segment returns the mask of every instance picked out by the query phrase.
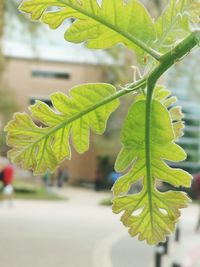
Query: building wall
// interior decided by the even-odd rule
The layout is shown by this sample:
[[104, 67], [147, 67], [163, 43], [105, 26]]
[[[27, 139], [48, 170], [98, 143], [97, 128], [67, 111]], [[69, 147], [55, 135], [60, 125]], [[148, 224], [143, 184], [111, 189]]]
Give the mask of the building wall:
[[[47, 98], [52, 93], [56, 91], [61, 91], [66, 93], [74, 86], [82, 83], [103, 81], [103, 73], [101, 67], [92, 65], [88, 65], [52, 62], [24, 60], [25, 59], [11, 59], [7, 58], [7, 65], [5, 74], [5, 78], [16, 95], [17, 101], [19, 103], [20, 111], [27, 111], [31, 96], [32, 97], [42, 97]], [[81, 180], [86, 180], [90, 181], [94, 180], [96, 168], [96, 157], [95, 148], [91, 146], [88, 152], [83, 155], [79, 155], [72, 149], [72, 161], [65, 161], [62, 165], [68, 172], [70, 180], [74, 183], [76, 183]], [[51, 71], [66, 73], [70, 75], [70, 79], [61, 79], [42, 77], [35, 77], [31, 74], [33, 70], [48, 71], [53, 72]]]
[[[14, 59], [7, 59], [7, 66], [5, 74], [5, 78], [9, 83], [11, 87], [16, 93], [17, 100], [20, 104], [20, 109], [24, 111], [28, 107], [30, 96], [38, 97], [42, 96], [47, 97], [52, 93], [56, 91], [61, 91], [66, 93], [69, 89], [76, 85], [78, 85], [82, 83], [102, 81], [102, 72], [100, 67], [91, 65], [73, 64], [50, 62], [34, 61]], [[71, 79], [58, 79], [52, 78], [36, 77], [32, 76], [32, 70], [51, 71], [49, 72], [56, 71], [69, 73]]]

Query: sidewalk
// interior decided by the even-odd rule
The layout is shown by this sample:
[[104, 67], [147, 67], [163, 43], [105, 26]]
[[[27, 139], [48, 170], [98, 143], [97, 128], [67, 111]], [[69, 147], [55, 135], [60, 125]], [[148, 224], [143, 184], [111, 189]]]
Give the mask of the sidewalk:
[[[198, 233], [195, 232], [195, 228], [197, 221], [199, 210], [198, 205], [192, 204], [187, 208], [182, 210], [182, 213], [179, 225], [180, 231], [180, 241], [175, 243], [175, 235], [170, 236], [169, 246], [169, 250], [168, 255], [162, 257], [162, 263], [161, 267], [200, 267], [200, 232]], [[141, 251], [145, 251], [146, 256], [150, 259], [150, 266], [155, 267], [153, 248], [148, 246], [142, 242], [140, 242], [136, 239], [129, 238], [125, 228], [124, 230], [122, 226], [119, 222], [119, 230], [123, 231], [124, 234], [118, 239], [112, 242], [109, 248], [107, 253], [110, 258], [111, 262], [109, 266], [122, 266], [122, 262], [125, 265], [122, 267], [130, 267], [133, 261], [132, 258], [138, 263], [135, 267], [144, 266], [148, 266], [143, 262], [140, 266], [138, 260], [135, 259], [138, 257], [132, 255], [138, 254], [141, 259]], [[59, 195], [69, 198], [69, 203], [75, 207], [79, 206], [83, 206], [85, 207], [89, 206], [94, 208], [94, 210], [99, 209], [104, 209], [99, 204], [102, 199], [108, 198], [111, 196], [111, 192], [97, 192], [83, 188], [69, 186], [62, 189], [55, 189]], [[108, 214], [112, 215], [111, 209], [108, 209]], [[138, 249], [139, 253], [135, 253]], [[106, 239], [104, 247], [107, 241]], [[105, 267], [107, 265], [104, 263]]]
[[200, 267], [200, 232], [195, 232], [195, 227], [197, 222], [198, 214], [199, 214], [198, 205], [193, 204], [182, 211], [182, 215], [181, 220], [179, 225], [180, 229], [180, 241], [175, 243], [174, 236], [170, 236], [169, 247], [169, 251], [168, 255], [162, 258], [163, 263], [162, 267], [171, 267], [175, 266], [179, 267]]
[[54, 188], [51, 190], [60, 196], [69, 199], [70, 203], [71, 203], [74, 205], [90, 205], [95, 206], [100, 204], [100, 203], [103, 199], [107, 199], [112, 196], [112, 193], [109, 191], [101, 191], [95, 192], [97, 191], [86, 188], [80, 187], [76, 187], [68, 185], [68, 186], [61, 188]]
[[[93, 212], [98, 212], [103, 211], [107, 213], [106, 217], [99, 219], [99, 232], [102, 227], [106, 229], [110, 229], [108, 234], [102, 238], [98, 240], [94, 248], [94, 256], [93, 267], [149, 267], [153, 260], [154, 253], [153, 252], [153, 247], [149, 246], [144, 242], [140, 242], [137, 238], [130, 237], [127, 230], [120, 221], [120, 216], [112, 213], [111, 207], [107, 207], [99, 205], [102, 200], [112, 197], [112, 193], [109, 191], [101, 191], [97, 192], [86, 188], [68, 186], [61, 189], [55, 189], [58, 194], [69, 199], [69, 204], [74, 206], [75, 209], [81, 206], [83, 210], [87, 207], [93, 208]], [[145, 255], [145, 257], [141, 257], [141, 253]], [[107, 219], [112, 218], [112, 222]]]
[[[153, 257], [153, 248], [139, 241], [135, 238], [130, 238], [125, 227], [124, 228], [116, 214], [112, 214], [111, 207], [100, 206], [99, 203], [102, 199], [112, 196], [110, 192], [96, 192], [87, 189], [69, 186], [58, 191], [69, 201], [38, 201], [15, 200], [13, 208], [6, 206], [0, 208], [0, 234], [1, 238], [0, 247], [0, 251], [1, 267], [56, 267], [133, 267], [149, 267]], [[140, 256], [145, 254], [145, 258]]]

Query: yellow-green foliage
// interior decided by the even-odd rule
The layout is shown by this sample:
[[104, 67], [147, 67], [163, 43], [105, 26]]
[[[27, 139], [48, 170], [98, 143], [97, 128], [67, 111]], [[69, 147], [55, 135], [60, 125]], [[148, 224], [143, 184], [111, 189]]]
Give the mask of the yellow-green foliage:
[[[177, 187], [182, 186], [189, 187], [191, 182], [191, 176], [183, 170], [170, 168], [165, 161], [183, 161], [186, 156], [185, 152], [174, 142], [182, 136], [183, 122], [180, 107], [173, 106], [177, 99], [170, 96], [170, 92], [157, 84], [158, 79], [171, 67], [178, 62], [199, 44], [200, 36], [199, 18], [200, 10], [200, 0], [172, 0], [157, 20], [153, 19], [139, 0], [27, 0], [22, 2], [20, 9], [25, 12], [31, 14], [32, 20], [40, 20], [54, 29], [60, 26], [67, 19], [73, 18], [74, 21], [66, 31], [65, 36], [66, 40], [75, 43], [85, 42], [88, 48], [102, 49], [111, 47], [120, 43], [135, 51], [139, 60], [147, 64], [142, 78], [135, 82], [124, 86], [118, 91], [110, 84], [85, 84], [72, 89], [69, 96], [59, 92], [52, 95], [53, 110], [39, 100], [30, 108], [31, 116], [27, 114], [16, 114], [13, 120], [5, 127], [8, 134], [8, 145], [12, 147], [8, 155], [12, 161], [27, 169], [32, 169], [35, 174], [43, 173], [48, 169], [53, 171], [64, 158], [71, 158], [69, 143], [70, 135], [76, 150], [81, 154], [89, 148], [89, 129], [99, 134], [104, 132], [109, 115], [118, 107], [120, 97], [136, 92], [142, 92], [131, 107], [122, 129], [121, 140], [123, 146], [116, 162], [116, 171], [125, 172], [113, 187], [114, 196], [113, 205], [113, 211], [117, 213], [123, 212], [122, 221], [128, 228], [132, 236], [138, 235], [140, 240], [145, 240], [150, 244], [155, 244], [164, 240], [166, 235], [172, 232], [180, 215], [180, 209], [186, 207], [189, 200], [185, 193], [172, 191], [161, 193], [157, 187], [157, 181], [164, 181]], [[141, 179], [142, 189], [138, 194], [130, 194], [129, 190], [133, 184]], [[34, 122], [41, 124], [39, 128]]]
[[[52, 109], [47, 105], [40, 101], [36, 101], [35, 105], [31, 106], [30, 109], [32, 116], [30, 116], [25, 113], [17, 113], [13, 121], [10, 122], [6, 127], [6, 131], [8, 131], [8, 146], [13, 147], [8, 154], [12, 161], [17, 163], [25, 169], [33, 169], [35, 174], [42, 174], [48, 169], [54, 171], [55, 169], [62, 160], [66, 158], [71, 159], [71, 153], [69, 143], [69, 137], [71, 133], [75, 149], [80, 153], [87, 151], [89, 147], [89, 135], [90, 127], [96, 134], [101, 134], [105, 131], [107, 119], [110, 115], [119, 105], [119, 101], [116, 100], [99, 107], [98, 103], [115, 93], [115, 89], [112, 85], [104, 84], [86, 84], [73, 88], [70, 92], [70, 96], [58, 92], [51, 95], [51, 99], [54, 109]], [[33, 118], [38, 123], [38, 122], [43, 125], [43, 127], [39, 127], [33, 122]]]
[[[154, 99], [152, 103], [151, 122], [151, 144], [150, 148], [151, 162], [149, 162], [150, 172], [147, 171], [145, 144], [145, 100], [143, 96], [138, 98], [136, 103], [131, 107], [122, 129], [121, 141], [123, 145], [116, 162], [116, 170], [121, 173], [131, 166], [130, 170], [115, 183], [113, 190], [115, 197], [113, 203], [113, 211], [117, 213], [124, 211], [122, 218], [122, 222], [131, 229], [129, 231], [132, 236], [139, 234], [139, 239], [142, 240], [146, 239], [149, 244], [155, 244], [165, 238], [165, 236], [174, 230], [175, 223], [180, 215], [179, 209], [187, 206], [188, 198], [185, 193], [179, 192], [172, 192], [160, 193], [156, 187], [158, 180], [169, 183], [176, 187], [181, 186], [190, 187], [192, 177], [186, 172], [180, 169], [170, 168], [164, 161], [181, 161], [185, 159], [186, 155], [182, 148], [174, 143], [177, 138], [182, 133], [177, 131], [175, 126], [177, 122], [181, 123], [181, 113], [178, 108], [173, 108], [172, 112], [168, 111], [166, 107], [167, 102], [165, 97], [169, 95], [169, 91], [165, 90], [161, 87], [157, 87], [155, 91]], [[127, 194], [133, 184], [140, 180], [144, 187], [140, 193], [133, 195]], [[139, 210], [139, 214], [135, 213]]]

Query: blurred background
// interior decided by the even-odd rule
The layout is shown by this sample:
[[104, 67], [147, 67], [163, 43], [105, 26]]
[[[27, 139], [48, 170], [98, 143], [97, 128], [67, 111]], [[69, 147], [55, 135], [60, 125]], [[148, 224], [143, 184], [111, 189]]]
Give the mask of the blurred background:
[[[191, 189], [186, 191], [194, 201], [188, 209], [183, 211], [183, 215], [175, 234], [171, 236], [168, 242], [157, 247], [149, 247], [145, 243], [129, 237], [127, 231], [121, 224], [118, 217], [111, 212], [111, 195], [110, 190], [113, 183], [119, 176], [114, 170], [114, 163], [120, 147], [119, 135], [121, 127], [129, 106], [134, 100], [134, 95], [123, 98], [120, 108], [110, 118], [105, 135], [100, 137], [91, 135], [91, 143], [89, 151], [83, 155], [79, 155], [72, 150], [72, 161], [64, 161], [54, 174], [46, 173], [41, 177], [33, 177], [32, 173], [20, 169], [16, 166], [11, 166], [6, 156], [8, 149], [6, 145], [6, 137], [3, 131], [5, 125], [11, 119], [14, 112], [28, 111], [28, 106], [32, 104], [38, 99], [43, 101], [51, 106], [49, 95], [57, 90], [66, 93], [74, 86], [82, 83], [97, 82], [109, 82], [119, 87], [134, 80], [135, 56], [121, 45], [105, 51], [89, 50], [83, 44], [79, 45], [66, 42], [63, 36], [66, 29], [73, 21], [68, 20], [64, 25], [55, 31], [51, 30], [46, 26], [38, 23], [33, 23], [16, 9], [20, 1], [8, 0], [0, 2], [0, 149], [1, 156], [0, 161], [1, 177], [6, 173], [7, 185], [12, 184], [14, 189], [9, 188], [6, 193], [2, 182], [0, 209], [0, 267], [44, 267], [63, 266], [76, 267], [146, 267], [150, 266], [173, 267], [183, 266], [192, 267], [200, 267], [200, 234], [198, 227], [199, 212], [198, 201], [200, 197], [200, 98], [199, 77], [200, 55], [199, 50], [193, 52], [184, 60], [169, 71], [162, 81], [178, 98], [178, 104], [183, 106], [185, 126], [184, 135], [178, 142], [186, 150], [188, 157], [186, 161], [171, 166], [182, 168], [190, 172], [195, 178]], [[160, 14], [165, 2], [158, 0], [142, 1], [155, 17]], [[165, 183], [161, 190], [174, 189]], [[138, 186], [132, 189], [137, 193]]]

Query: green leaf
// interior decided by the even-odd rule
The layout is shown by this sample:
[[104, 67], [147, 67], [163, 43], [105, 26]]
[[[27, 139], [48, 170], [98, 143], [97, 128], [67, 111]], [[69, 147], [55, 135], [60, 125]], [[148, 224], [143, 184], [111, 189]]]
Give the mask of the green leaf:
[[[43, 22], [49, 24], [50, 27], [54, 29], [61, 25], [66, 19], [72, 18], [76, 20], [66, 32], [65, 39], [68, 41], [76, 43], [86, 42], [88, 47], [97, 49], [102, 48], [109, 48], [119, 43], [122, 43], [135, 50], [141, 53], [141, 46], [151, 41], [155, 40], [156, 36], [153, 22], [145, 8], [139, 1], [135, 0], [124, 1], [122, 0], [103, 0], [101, 5], [98, 4], [97, 0], [50, 0], [28, 0], [30, 1], [25, 1], [21, 4], [20, 9], [25, 12], [31, 14], [32, 19], [37, 20], [41, 17]], [[56, 11], [46, 11], [52, 7], [57, 7]]]
[[195, 29], [199, 28], [200, 26], [200, 0], [193, 0], [193, 1], [191, 0], [191, 4], [189, 8], [190, 20]]
[[[156, 100], [160, 101], [166, 108], [169, 108], [169, 115], [170, 115], [173, 128], [175, 137], [175, 140], [183, 136], [183, 130], [185, 126], [183, 121], [182, 120], [184, 116], [183, 114], [180, 106], [172, 106], [171, 108], [171, 105], [173, 105], [177, 102], [177, 98], [173, 96], [171, 96], [171, 92], [168, 90], [162, 85], [157, 85], [155, 89], [154, 90], [153, 98]], [[144, 94], [140, 94], [136, 97], [136, 101], [143, 100], [145, 100], [145, 96]]]
[[[185, 207], [189, 200], [185, 193], [179, 192], [169, 192], [161, 193], [158, 189], [158, 181], [162, 181], [177, 187], [181, 186], [190, 187], [192, 177], [186, 172], [182, 170], [169, 167], [165, 161], [181, 161], [185, 159], [186, 155], [182, 148], [174, 143], [177, 137], [172, 123], [180, 122], [182, 115], [181, 113], [173, 110], [169, 112], [164, 104], [170, 92], [159, 86], [155, 90], [150, 117], [149, 118], [151, 122], [150, 133], [150, 151], [151, 159], [149, 163], [146, 156], [145, 121], [146, 100], [139, 96], [135, 104], [131, 107], [122, 129], [121, 140], [123, 147], [118, 156], [115, 167], [117, 172], [123, 172], [128, 169], [128, 173], [123, 175], [113, 186], [113, 190], [115, 197], [113, 201], [113, 212], [118, 213], [124, 211], [122, 221], [129, 229], [131, 236], [138, 235], [140, 240], [145, 240], [150, 244], [155, 244], [164, 240], [166, 236], [174, 230], [174, 226], [180, 214], [179, 209]], [[143, 189], [137, 194], [130, 195], [129, 191], [132, 185], [138, 181], [142, 181]], [[149, 165], [150, 172], [147, 167]]]
[[191, 14], [192, 10], [190, 10], [193, 0], [171, 0], [168, 6], [163, 12], [156, 22], [155, 27], [156, 25], [157, 35], [157, 41], [155, 45], [156, 48], [160, 48], [160, 51], [164, 52], [170, 49], [170, 47], [173, 47], [176, 42], [181, 40], [185, 38], [189, 33], [191, 31], [190, 26], [190, 22]]
[[58, 164], [65, 158], [71, 158], [71, 153], [69, 143], [69, 138], [71, 133], [74, 146], [78, 153], [82, 153], [88, 150], [89, 146], [89, 139], [90, 127], [96, 134], [102, 134], [105, 130], [107, 120], [112, 112], [119, 106], [119, 100], [114, 100], [109, 102], [105, 101], [117, 91], [112, 85], [106, 84], [86, 84], [75, 87], [71, 89], [69, 97], [61, 92], [58, 92], [51, 95], [51, 100], [53, 105], [53, 109], [41, 101], [37, 101], [34, 105], [30, 107], [32, 114], [31, 116], [24, 113], [17, 113], [12, 121], [7, 125], [5, 129], [8, 133], [8, 145], [13, 148], [9, 151], [8, 155], [11, 160], [25, 169], [33, 169], [35, 174], [39, 174], [43, 173], [48, 169], [54, 171]]

